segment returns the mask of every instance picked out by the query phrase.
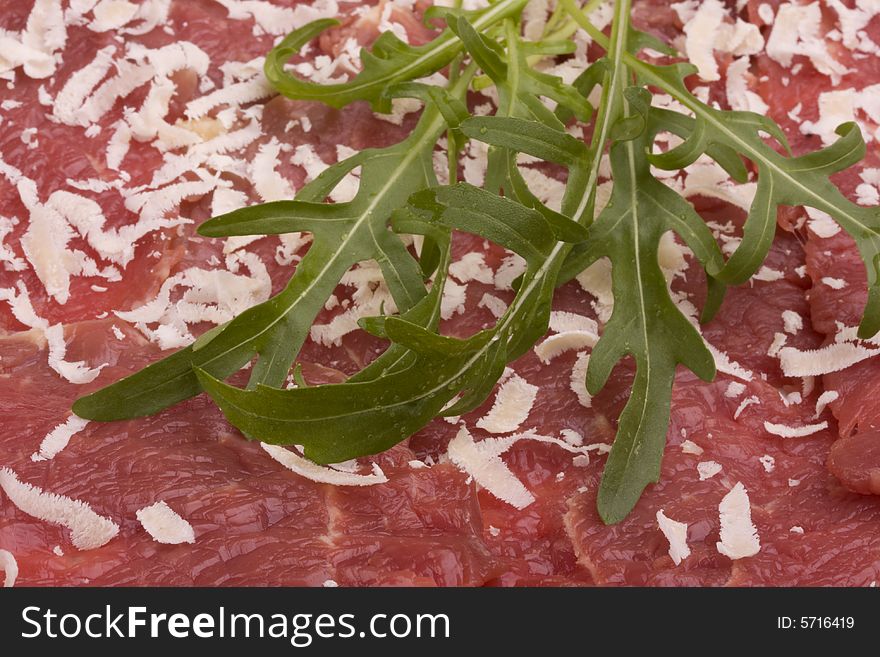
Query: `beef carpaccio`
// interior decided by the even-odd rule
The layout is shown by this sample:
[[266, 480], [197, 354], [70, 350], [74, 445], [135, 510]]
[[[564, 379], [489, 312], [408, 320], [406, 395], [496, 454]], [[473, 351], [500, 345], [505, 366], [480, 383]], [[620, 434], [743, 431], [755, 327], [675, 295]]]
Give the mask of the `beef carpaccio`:
[[[589, 348], [560, 338], [514, 362], [497, 392], [478, 410], [454, 421], [440, 419], [389, 452], [339, 467], [340, 485], [293, 472], [283, 454], [244, 439], [203, 395], [144, 419], [102, 424], [71, 416], [72, 400], [136, 370], [282, 288], [308, 244], [308, 235], [218, 239], [198, 238], [194, 227], [209, 217], [250, 203], [287, 198], [329, 164], [353, 150], [399, 141], [417, 118], [413, 111], [378, 117], [360, 103], [341, 110], [277, 97], [261, 76], [262, 58], [278, 36], [319, 17], [341, 17], [342, 23], [313, 44], [299, 70], [325, 81], [357, 65], [356, 47], [389, 28], [418, 44], [432, 35], [420, 20], [424, 2], [149, 0], [134, 3], [103, 0], [0, 0], [0, 501], [0, 561], [7, 583], [19, 585], [873, 585], [880, 576], [880, 351], [870, 344], [837, 358], [858, 323], [865, 298], [864, 271], [853, 242], [824, 215], [784, 208], [770, 258], [750, 283], [730, 291], [716, 320], [701, 329], [720, 367], [712, 384], [679, 369], [662, 475], [623, 522], [606, 527], [594, 510], [598, 481], [633, 372], [624, 362], [603, 392], [591, 399], [582, 382]], [[701, 71], [697, 91], [723, 107], [767, 113], [782, 125], [797, 153], [829, 143], [839, 122], [857, 119], [868, 144], [868, 159], [834, 181], [862, 205], [878, 204], [880, 179], [880, 7], [875, 1], [821, 1], [635, 1], [635, 25], [677, 45]], [[387, 295], [376, 268], [367, 263], [353, 271], [321, 314], [300, 357], [307, 383], [338, 382], [380, 354], [384, 343], [357, 330], [356, 318], [377, 313]], [[501, 248], [458, 234], [443, 331], [462, 336], [489, 325], [511, 299], [517, 264]], [[735, 186], [700, 160], [675, 180], [725, 245], [736, 244], [752, 188]], [[611, 304], [607, 270], [596, 266], [557, 291], [550, 335], [604, 324]], [[482, 487], [450, 453], [500, 435], [513, 437], [495, 450], [506, 474], [522, 483], [515, 506]], [[701, 306], [705, 285], [688, 252], [670, 241], [661, 254], [680, 303]], [[745, 537], [721, 536], [721, 517], [747, 514], [756, 531]], [[737, 552], [736, 539], [760, 544], [748, 557]], [[552, 195], [554, 178], [540, 178]]]

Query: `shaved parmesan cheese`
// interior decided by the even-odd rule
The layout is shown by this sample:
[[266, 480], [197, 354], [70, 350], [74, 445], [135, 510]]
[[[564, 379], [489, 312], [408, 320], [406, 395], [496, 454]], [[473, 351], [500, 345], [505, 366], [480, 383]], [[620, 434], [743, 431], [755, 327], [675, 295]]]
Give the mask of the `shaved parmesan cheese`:
[[583, 445], [583, 436], [576, 431], [569, 429], [563, 429], [560, 434], [564, 441], [573, 446], [577, 447]]
[[769, 107], [760, 96], [749, 88], [750, 68], [749, 57], [742, 57], [730, 63], [726, 72], [726, 93], [731, 109], [739, 111], [749, 111], [761, 114], [767, 114]]
[[132, 20], [137, 12], [139, 6], [125, 0], [102, 0], [92, 9], [95, 18], [86, 26], [91, 30], [97, 32], [103, 32], [117, 29], [122, 27]]
[[732, 361], [726, 353], [719, 350], [712, 345], [706, 342], [706, 347], [712, 355], [718, 371], [729, 375], [744, 381], [750, 381], [754, 378], [754, 374], [735, 361]]
[[759, 458], [759, 461], [763, 467], [766, 472], [769, 473], [773, 471], [775, 467], [775, 460], [773, 456], [768, 455], [764, 455]]
[[717, 474], [722, 471], [722, 465], [714, 461], [705, 461], [697, 464], [697, 469], [700, 481], [704, 481], [713, 477]]
[[18, 565], [16, 559], [9, 551], [0, 548], [0, 567], [4, 572], [4, 588], [9, 588], [13, 587], [18, 575]]
[[768, 349], [767, 354], [772, 357], [776, 357], [781, 349], [787, 341], [787, 335], [783, 333], [778, 333], [778, 332], [774, 334], [774, 338], [771, 344]]
[[39, 329], [42, 333], [49, 326], [47, 321], [37, 315], [31, 303], [26, 286], [20, 279], [17, 283], [18, 292], [13, 288], [0, 288], [0, 299], [8, 302], [13, 316], [20, 322], [30, 328]]
[[538, 387], [530, 384], [516, 373], [503, 383], [497, 393], [495, 401], [489, 412], [477, 422], [476, 426], [490, 433], [504, 433], [516, 430], [527, 418], [535, 401], [538, 391]]
[[284, 35], [313, 21], [322, 18], [335, 18], [340, 11], [336, 0], [316, 0], [312, 3], [296, 5], [294, 8], [280, 7], [264, 0], [214, 0], [227, 9], [229, 18], [235, 20], [243, 20], [252, 19], [255, 23], [255, 34], [261, 34]]
[[563, 311], [552, 311], [550, 314], [549, 327], [553, 332], [562, 333], [568, 331], [581, 331], [594, 333], [598, 333], [598, 326], [594, 319], [574, 313]]
[[488, 293], [484, 293], [481, 299], [478, 303], [478, 307], [482, 308], [483, 307], [487, 308], [495, 318], [499, 318], [507, 311], [508, 305], [501, 299]]
[[450, 461], [469, 475], [481, 486], [499, 499], [518, 509], [522, 509], [534, 502], [535, 498], [513, 474], [499, 457], [509, 447], [504, 439], [488, 439], [476, 444], [466, 427], [462, 427], [447, 447]]
[[[726, 171], [715, 162], [702, 157], [684, 170], [686, 174], [681, 192], [686, 197], [698, 196], [721, 199], [745, 210], [749, 209], [753, 201], [757, 187], [756, 183], [735, 184], [730, 178]], [[739, 238], [729, 235], [718, 235], [724, 242], [723, 249], [734, 248], [739, 242]]]
[[103, 364], [95, 368], [91, 368], [83, 361], [68, 361], [64, 360], [66, 353], [66, 345], [62, 324], [56, 324], [44, 330], [49, 349], [48, 360], [49, 366], [70, 383], [79, 384], [89, 383], [95, 379], [107, 364]]
[[106, 154], [106, 159], [108, 168], [118, 171], [129, 149], [132, 134], [128, 124], [123, 121], [118, 121], [115, 125], [115, 130], [107, 145]]
[[40, 461], [49, 460], [53, 458], [68, 445], [70, 438], [75, 434], [82, 430], [88, 424], [88, 420], [82, 419], [75, 415], [71, 415], [65, 422], [57, 426], [43, 438], [38, 451], [31, 455], [31, 461]]
[[543, 203], [557, 212], [561, 210], [561, 205], [565, 190], [565, 184], [558, 180], [545, 174], [538, 169], [527, 167], [521, 167], [520, 172], [523, 178], [534, 195]]
[[784, 438], [790, 438], [803, 437], [811, 435], [827, 428], [829, 423], [826, 420], [820, 423], [796, 427], [764, 421], [763, 425], [767, 432]]
[[595, 297], [592, 305], [600, 322], [607, 323], [613, 311], [614, 303], [611, 278], [611, 263], [609, 259], [602, 257], [576, 277], [582, 289]]
[[736, 55], [745, 55], [759, 53], [765, 44], [757, 26], [738, 19], [734, 25], [724, 20], [728, 17], [727, 11], [720, 0], [704, 0], [695, 12], [684, 23], [685, 41], [685, 51], [691, 63], [697, 67], [702, 80], [711, 81], [720, 79], [717, 64], [714, 58], [713, 50]]
[[839, 398], [839, 392], [832, 390], [825, 390], [819, 397], [816, 402], [815, 415], [814, 417], [818, 418], [827, 406], [829, 404], [835, 401]]
[[792, 377], [818, 376], [842, 370], [854, 364], [880, 354], [880, 349], [871, 349], [848, 342], [837, 342], [815, 350], [802, 351], [792, 347], [786, 347], [780, 350], [779, 355], [780, 362], [784, 375]]
[[719, 513], [721, 529], [721, 540], [716, 545], [718, 552], [734, 560], [752, 556], [760, 552], [760, 542], [757, 529], [752, 522], [750, 503], [747, 491], [741, 482], [737, 482], [731, 491], [726, 494], [719, 505]]
[[770, 35], [766, 44], [766, 52], [768, 56], [786, 67], [791, 67], [794, 56], [801, 55], [808, 57], [817, 71], [830, 77], [834, 85], [838, 84], [842, 76], [849, 72], [847, 68], [839, 62], [829, 53], [825, 40], [825, 31], [822, 25], [822, 14], [819, 2], [802, 5], [797, 2], [785, 2], [779, 6]]
[[152, 221], [164, 218], [165, 213], [173, 209], [185, 199], [202, 196], [212, 191], [216, 186], [217, 182], [208, 180], [203, 181], [184, 181], [172, 184], [156, 190], [144, 191], [128, 196], [125, 202], [125, 207], [131, 211], [139, 213], [141, 220]]
[[494, 273], [490, 267], [486, 264], [484, 254], [477, 252], [471, 252], [462, 256], [460, 260], [452, 263], [449, 268], [449, 273], [461, 283], [465, 283], [474, 280], [487, 284], [492, 284], [494, 281]]
[[837, 136], [835, 132], [836, 128], [843, 123], [855, 120], [855, 96], [853, 88], [820, 93], [819, 99], [819, 108], [820, 118], [819, 122], [803, 121], [799, 127], [803, 134], [820, 135], [825, 146], [836, 141]]
[[88, 550], [103, 546], [118, 534], [120, 528], [114, 522], [96, 513], [84, 502], [44, 491], [40, 488], [19, 480], [15, 472], [8, 468], [1, 468], [0, 473], [0, 487], [16, 507], [26, 514], [44, 521], [63, 526], [70, 530], [72, 543], [80, 550]]
[[841, 228], [828, 214], [812, 208], [806, 207], [805, 209], [810, 219], [808, 223], [809, 228], [819, 237], [826, 238], [830, 238], [840, 232]]
[[21, 33], [15, 33], [0, 29], [0, 74], [7, 73], [20, 66], [28, 77], [39, 79], [48, 78], [53, 74], [60, 59], [55, 57], [56, 51], [64, 48], [67, 38], [67, 32], [60, 0], [35, 0], [24, 29]]
[[497, 290], [511, 290], [513, 281], [525, 272], [526, 266], [525, 260], [520, 256], [516, 254], [511, 254], [503, 259], [495, 274], [493, 283]]
[[821, 277], [821, 283], [833, 289], [838, 290], [843, 289], [848, 284], [845, 280], [837, 278], [829, 277]]
[[795, 334], [803, 329], [803, 318], [798, 312], [787, 310], [782, 313], [785, 333]]
[[214, 109], [224, 105], [236, 107], [268, 97], [274, 93], [272, 87], [263, 76], [256, 76], [251, 79], [227, 85], [213, 92], [190, 101], [187, 105], [185, 110], [186, 116], [192, 119], [201, 118]]
[[594, 347], [598, 341], [599, 337], [596, 333], [582, 330], [573, 330], [556, 334], [549, 337], [533, 348], [541, 363], [547, 364], [554, 358], [570, 350], [580, 350]]
[[689, 556], [691, 552], [687, 542], [687, 534], [688, 524], [669, 519], [661, 508], [656, 514], [657, 523], [659, 528], [669, 542], [669, 554], [671, 558], [676, 566]]
[[575, 394], [582, 407], [589, 408], [592, 406], [592, 398], [586, 388], [586, 373], [588, 368], [590, 356], [589, 352], [580, 352], [573, 366], [571, 371], [569, 384], [570, 388]]
[[724, 394], [727, 398], [735, 398], [742, 394], [746, 390], [746, 386], [742, 383], [733, 381], [728, 384]]
[[0, 262], [2, 262], [5, 270], [15, 272], [22, 271], [27, 268], [26, 262], [21, 258], [16, 255], [12, 248], [4, 243], [6, 236], [12, 233], [14, 227], [19, 221], [1, 216], [0, 217]]
[[43, 284], [48, 295], [52, 296], [60, 304], [65, 304], [69, 298], [71, 274], [78, 271], [79, 267], [75, 254], [67, 248], [67, 244], [74, 236], [74, 232], [61, 215], [54, 209], [40, 203], [37, 196], [35, 183], [28, 179], [21, 179], [17, 185], [20, 197], [30, 213], [27, 229], [19, 242], [36, 275]]
[[584, 465], [589, 462], [588, 452], [597, 446], [574, 446], [563, 440], [529, 431], [505, 437], [490, 438], [475, 443], [466, 426], [462, 426], [455, 438], [449, 443], [448, 454], [450, 461], [471, 477], [481, 486], [497, 498], [519, 509], [524, 508], [533, 502], [535, 498], [513, 474], [499, 457], [521, 440], [530, 440], [555, 445], [571, 453], [577, 454], [573, 461], [577, 465]]
[[163, 500], [152, 505], [141, 509], [136, 512], [137, 519], [152, 538], [159, 543], [175, 545], [183, 543], [195, 543], [195, 537], [194, 530], [191, 524], [174, 511]]
[[686, 454], [697, 455], [701, 455], [704, 450], [697, 444], [690, 440], [684, 440], [680, 445], [681, 451]]
[[291, 198], [295, 195], [293, 188], [289, 182], [276, 171], [279, 161], [278, 157], [281, 149], [281, 145], [274, 136], [269, 142], [261, 145], [251, 164], [252, 178], [254, 182], [256, 191], [264, 202], [269, 202]]
[[753, 280], [768, 282], [772, 282], [784, 279], [785, 275], [784, 272], [770, 268], [766, 266], [762, 266], [757, 273], [752, 276]]
[[[185, 346], [194, 340], [186, 325], [206, 321], [217, 324], [225, 323], [245, 310], [267, 299], [271, 290], [271, 282], [264, 264], [256, 254], [245, 252], [235, 252], [227, 256], [227, 270], [217, 269], [207, 270], [193, 267], [166, 279], [155, 298], [143, 305], [130, 311], [114, 311], [118, 317], [134, 324], [144, 335], [164, 349]], [[186, 288], [178, 301], [172, 301], [171, 294], [179, 287]], [[247, 267], [251, 275], [247, 276], [238, 272], [242, 263]], [[150, 329], [147, 324], [160, 323], [156, 329]]]
[[750, 396], [742, 401], [734, 413], [733, 418], [735, 421], [748, 406], [756, 404], [760, 404], [760, 399], [756, 396]]
[[463, 314], [465, 311], [465, 306], [467, 286], [458, 284], [448, 278], [444, 283], [444, 286], [441, 301], [441, 319], [449, 319], [458, 314]]
[[389, 481], [377, 464], [373, 464], [373, 473], [368, 475], [340, 471], [331, 467], [321, 466], [281, 446], [261, 443], [261, 447], [276, 461], [291, 471], [312, 481], [339, 486], [368, 486], [384, 483]]

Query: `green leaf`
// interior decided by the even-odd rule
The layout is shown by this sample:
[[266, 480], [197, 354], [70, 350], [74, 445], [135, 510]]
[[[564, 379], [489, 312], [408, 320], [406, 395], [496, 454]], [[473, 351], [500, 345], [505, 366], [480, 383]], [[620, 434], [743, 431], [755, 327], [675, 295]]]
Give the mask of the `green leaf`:
[[[291, 33], [268, 53], [264, 68], [266, 77], [282, 95], [301, 100], [314, 100], [339, 108], [359, 100], [369, 101], [376, 111], [388, 113], [391, 108], [390, 98], [382, 92], [392, 84], [427, 76], [448, 65], [461, 49], [461, 42], [451, 30], [447, 29], [429, 43], [419, 46], [409, 46], [390, 32], [385, 32], [374, 43], [371, 51], [361, 50], [362, 71], [349, 82], [334, 84], [319, 84], [298, 78], [285, 69], [286, 63], [308, 43], [326, 30], [339, 24], [335, 19], [322, 19], [313, 22]], [[527, 0], [499, 0], [485, 9], [470, 15], [476, 29], [482, 30], [521, 11]]]
[[[248, 383], [282, 386], [316, 316], [344, 274], [355, 263], [370, 259], [377, 260], [397, 306], [402, 312], [414, 307], [425, 294], [421, 269], [397, 237], [386, 227], [393, 211], [404, 203], [410, 194], [436, 183], [432, 163], [433, 148], [446, 125], [437, 109], [429, 107], [408, 139], [388, 148], [368, 151], [353, 156], [362, 170], [357, 196], [348, 203], [326, 204], [313, 202], [326, 196], [343, 176], [329, 170], [301, 190], [299, 196], [310, 200], [282, 201], [249, 207], [209, 220], [199, 229], [202, 234], [216, 236], [282, 233], [301, 230], [312, 231], [313, 242], [285, 289], [275, 297], [242, 313], [209, 339], [179, 351], [122, 380], [76, 401], [73, 409], [81, 417], [98, 420], [113, 420], [149, 415], [202, 391], [194, 371], [195, 367], [220, 378], [225, 378], [258, 356]], [[461, 78], [454, 91], [463, 95], [469, 78]], [[347, 160], [330, 168], [348, 172], [353, 166]]]
[[[456, 230], [470, 232], [505, 246], [525, 258], [527, 266], [523, 281], [511, 305], [495, 326], [462, 340], [436, 334], [436, 322], [444, 277], [439, 276], [427, 297], [402, 316], [371, 319], [371, 330], [391, 339], [392, 344], [379, 360], [344, 384], [280, 390], [262, 385], [245, 391], [226, 384], [210, 373], [199, 371], [199, 381], [229, 419], [248, 436], [267, 442], [304, 445], [306, 456], [324, 464], [382, 451], [418, 430], [438, 414], [457, 414], [476, 407], [489, 395], [507, 363], [526, 352], [546, 331], [556, 277], [571, 244], [560, 240], [585, 238], [583, 227], [562, 216], [551, 223], [542, 212], [464, 183], [419, 191], [410, 196], [407, 209], [394, 213], [394, 229], [440, 237]], [[521, 122], [500, 122], [491, 126], [493, 139], [507, 142], [528, 127]], [[550, 138], [543, 126], [531, 135], [547, 134], [548, 143], [538, 144], [533, 137], [524, 143], [533, 150], [553, 148], [564, 142], [557, 133]], [[448, 262], [448, 240], [443, 261], [438, 271], [444, 272]], [[573, 170], [584, 166], [583, 160], [570, 163]], [[569, 159], [564, 149], [558, 152]]]
[[[710, 107], [691, 96], [682, 79], [693, 71], [686, 65], [654, 66], [629, 56], [625, 62], [643, 80], [669, 93], [695, 114], [696, 124], [687, 140], [672, 152], [651, 158], [655, 165], [677, 168], [705, 153], [717, 157], [720, 148], [729, 164], [729, 153], [734, 152], [748, 159], [757, 168], [758, 188], [745, 225], [743, 240], [716, 278], [727, 286], [744, 283], [759, 269], [771, 247], [776, 228], [777, 208], [781, 205], [812, 207], [828, 214], [855, 240], [867, 271], [869, 294], [859, 332], [860, 337], [870, 337], [880, 330], [880, 275], [875, 264], [880, 258], [880, 208], [859, 206], [846, 199], [830, 180], [830, 176], [851, 166], [864, 157], [865, 147], [859, 128], [852, 122], [838, 127], [839, 140], [824, 149], [798, 157], [791, 156], [784, 134], [771, 118], [748, 112], [729, 112]], [[764, 133], [776, 140], [785, 152], [781, 153], [765, 140]]]
[[700, 335], [671, 299], [658, 259], [659, 240], [669, 229], [678, 234], [710, 271], [717, 271], [723, 264], [722, 255], [709, 229], [686, 201], [652, 176], [645, 152], [647, 137], [645, 133], [635, 139], [616, 143], [610, 151], [614, 185], [611, 200], [594, 224], [585, 246], [587, 264], [601, 257], [608, 257], [612, 264], [612, 289], [615, 301], [613, 313], [592, 353], [587, 374], [587, 388], [593, 395], [602, 388], [616, 363], [625, 356], [633, 356], [637, 372], [627, 404], [619, 420], [616, 438], [605, 469], [598, 497], [599, 512], [606, 523], [618, 522], [630, 512], [647, 484], [659, 479], [661, 458], [665, 444], [672, 388], [677, 364], [682, 363], [706, 381], [715, 375], [714, 362]]

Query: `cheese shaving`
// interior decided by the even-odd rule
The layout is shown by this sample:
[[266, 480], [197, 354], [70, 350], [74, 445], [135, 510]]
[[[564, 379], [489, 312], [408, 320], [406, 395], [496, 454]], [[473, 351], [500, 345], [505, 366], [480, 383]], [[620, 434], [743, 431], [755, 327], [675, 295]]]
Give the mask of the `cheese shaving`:
[[549, 337], [533, 348], [541, 363], [547, 364], [556, 357], [568, 351], [594, 347], [598, 341], [599, 337], [596, 333], [580, 330], [575, 330], [571, 331], [566, 331]]
[[779, 353], [780, 364], [784, 374], [790, 377], [796, 377], [817, 376], [843, 370], [857, 363], [880, 354], [880, 349], [871, 349], [848, 342], [837, 342], [818, 349], [802, 351], [792, 347], [782, 348]]
[[18, 565], [14, 555], [8, 551], [0, 548], [0, 567], [4, 572], [4, 588], [12, 588], [14, 585], [18, 575]]
[[760, 542], [756, 526], [752, 523], [750, 502], [747, 491], [741, 482], [737, 482], [733, 489], [725, 495], [719, 505], [719, 513], [721, 529], [720, 534], [721, 539], [716, 545], [718, 552], [734, 560], [752, 556], [760, 552]]
[[505, 437], [489, 438], [476, 443], [465, 425], [463, 425], [448, 446], [448, 456], [451, 462], [464, 472], [472, 477], [474, 481], [494, 496], [518, 509], [523, 509], [535, 501], [534, 496], [510, 470], [500, 457], [521, 440], [531, 440], [555, 445], [569, 452], [585, 456], [592, 447], [575, 447], [563, 440], [537, 434], [533, 430]]
[[684, 23], [685, 43], [685, 51], [691, 63], [697, 67], [702, 80], [711, 81], [721, 79], [713, 51], [728, 53], [736, 56], [754, 54], [760, 52], [764, 45], [764, 40], [757, 26], [738, 19], [733, 25], [725, 20], [728, 16], [726, 9], [720, 0], [704, 0], [693, 15]]
[[839, 398], [839, 392], [832, 390], [825, 390], [818, 398], [816, 402], [815, 413], [814, 417], [817, 419], [829, 404], [835, 401]]
[[80, 418], [75, 415], [71, 415], [65, 422], [57, 426], [44, 437], [40, 445], [39, 450], [31, 455], [31, 461], [40, 461], [49, 460], [53, 458], [67, 446], [72, 436], [82, 430], [88, 424], [88, 420]]
[[682, 453], [693, 455], [701, 455], [704, 451], [701, 447], [692, 441], [688, 439], [683, 441], [680, 446]]
[[709, 479], [713, 477], [722, 471], [722, 465], [714, 461], [705, 461], [697, 464], [697, 471], [699, 476], [699, 480], [702, 481]]
[[796, 312], [791, 310], [787, 310], [782, 313], [783, 324], [785, 332], [791, 334], [795, 334], [802, 330], [804, 325], [802, 316]]
[[56, 494], [45, 492], [40, 488], [19, 480], [15, 472], [8, 468], [1, 468], [0, 473], [0, 486], [15, 506], [28, 515], [44, 521], [63, 526], [70, 530], [72, 543], [80, 550], [88, 550], [103, 546], [118, 534], [120, 528], [108, 518], [98, 515], [84, 502]]
[[756, 396], [750, 396], [742, 401], [738, 407], [733, 414], [733, 418], [735, 421], [748, 406], [756, 404], [760, 404], [760, 399]]
[[192, 525], [174, 511], [163, 500], [152, 505], [141, 509], [136, 512], [137, 519], [152, 538], [159, 543], [174, 545], [185, 543], [191, 544], [195, 542], [195, 534]]
[[831, 216], [824, 212], [808, 207], [805, 209], [810, 219], [808, 226], [818, 237], [825, 238], [829, 238], [839, 233], [841, 229]]
[[769, 455], [764, 455], [759, 458], [759, 461], [766, 472], [769, 473], [773, 471], [775, 467], [775, 458]]
[[825, 39], [826, 35], [822, 23], [822, 13], [820, 3], [815, 1], [805, 5], [794, 2], [785, 2], [779, 6], [770, 35], [766, 44], [766, 52], [768, 56], [786, 67], [791, 67], [793, 59], [797, 54], [808, 57], [817, 71], [831, 78], [832, 84], [836, 85], [849, 70], [829, 53]]
[[677, 566], [692, 553], [687, 543], [687, 534], [688, 524], [673, 520], [667, 517], [662, 509], [656, 512], [657, 523], [659, 528], [669, 542], [669, 555], [673, 561], [673, 563]]
[[589, 364], [590, 355], [589, 352], [579, 352], [571, 371], [569, 383], [569, 387], [575, 394], [581, 406], [589, 409], [592, 405], [592, 398], [586, 388], [586, 374]]
[[471, 252], [464, 255], [458, 260], [452, 263], [449, 267], [449, 273], [461, 283], [465, 283], [474, 280], [487, 284], [492, 284], [494, 281], [494, 273], [490, 267], [486, 264], [484, 254], [477, 252]]
[[824, 421], [820, 423], [795, 427], [782, 424], [772, 423], [768, 421], [764, 421], [763, 426], [767, 432], [784, 438], [795, 438], [808, 436], [828, 428], [828, 422]]
[[268, 453], [270, 457], [291, 471], [314, 482], [330, 484], [336, 486], [367, 486], [385, 483], [388, 479], [377, 464], [373, 464], [373, 474], [366, 475], [349, 472], [345, 472], [329, 467], [319, 465], [283, 447], [265, 443], [261, 443], [261, 447]]
[[549, 327], [553, 332], [562, 333], [568, 331], [581, 331], [594, 333], [598, 333], [598, 325], [595, 320], [585, 316], [570, 312], [562, 311], [552, 311], [550, 314]]
[[488, 309], [491, 314], [496, 318], [500, 318], [507, 310], [508, 306], [502, 299], [488, 293], [484, 293], [481, 299], [477, 304], [480, 308], [484, 307]]
[[489, 412], [477, 422], [476, 426], [490, 433], [505, 433], [516, 430], [527, 418], [537, 397], [538, 387], [530, 384], [516, 373], [502, 384], [496, 395], [495, 401]]
[[104, 32], [118, 29], [129, 23], [135, 16], [139, 6], [125, 0], [100, 0], [93, 10], [94, 19], [86, 26], [91, 30], [97, 32]]
[[494, 286], [497, 290], [511, 290], [513, 281], [525, 272], [526, 266], [525, 260], [520, 256], [515, 253], [504, 258], [495, 273], [493, 282]]

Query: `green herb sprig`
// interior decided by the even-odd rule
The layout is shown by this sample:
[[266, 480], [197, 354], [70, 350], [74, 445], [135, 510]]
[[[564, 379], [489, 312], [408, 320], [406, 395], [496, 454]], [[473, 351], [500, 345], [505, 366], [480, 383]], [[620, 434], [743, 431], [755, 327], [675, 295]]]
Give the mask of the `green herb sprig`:
[[[759, 269], [773, 241], [778, 205], [806, 205], [828, 213], [856, 240], [867, 268], [869, 300], [859, 333], [865, 338], [880, 328], [880, 212], [848, 202], [828, 178], [863, 158], [865, 146], [854, 123], [839, 127], [840, 140], [814, 153], [793, 157], [780, 128], [766, 116], [715, 109], [694, 98], [683, 81], [696, 70], [688, 64], [655, 65], [638, 56], [643, 47], [670, 53], [669, 47], [630, 26], [631, 0], [616, 0], [610, 37], [595, 28], [588, 17], [598, 3], [559, 0], [542, 39], [531, 43], [520, 36], [524, 0], [498, 0], [479, 12], [436, 8], [428, 16], [448, 23], [435, 40], [413, 48], [388, 33], [362, 54], [363, 72], [343, 84], [320, 85], [296, 78], [284, 68], [287, 61], [335, 21], [318, 21], [287, 36], [266, 58], [266, 76], [281, 94], [338, 107], [363, 100], [386, 112], [393, 97], [414, 96], [426, 104], [421, 119], [407, 139], [386, 149], [368, 149], [331, 167], [290, 200], [254, 206], [206, 221], [198, 232], [213, 237], [309, 231], [314, 240], [283, 292], [199, 338], [193, 345], [73, 404], [81, 417], [105, 421], [148, 415], [205, 390], [246, 437], [279, 444], [302, 444], [309, 458], [325, 464], [379, 452], [405, 439], [439, 415], [458, 415], [476, 407], [487, 398], [506, 365], [524, 353], [546, 332], [554, 289], [602, 257], [611, 260], [614, 311], [590, 357], [586, 385], [596, 395], [622, 357], [633, 356], [637, 373], [600, 486], [597, 508], [606, 523], [618, 522], [630, 512], [647, 484], [659, 478], [676, 368], [681, 363], [707, 381], [715, 376], [714, 360], [697, 330], [673, 302], [657, 259], [661, 235], [673, 230], [693, 252], [710, 282], [703, 320], [717, 312], [726, 286], [742, 284]], [[361, 327], [391, 343], [381, 357], [341, 384], [283, 388], [318, 311], [351, 265], [376, 259], [400, 314], [361, 319]], [[463, 340], [438, 332], [442, 294], [450, 263], [450, 237], [455, 230], [479, 235], [521, 256], [527, 265], [513, 301], [494, 326]], [[757, 174], [757, 191], [738, 249], [725, 261], [709, 229], [687, 201], [652, 175], [652, 167], [678, 171], [703, 155], [715, 161], [740, 183], [749, 180], [747, 160]], [[560, 211], [547, 208], [530, 190], [516, 161], [520, 153], [563, 167], [568, 175]], [[570, 84], [534, 68], [541, 60], [574, 52], [570, 36], [580, 28], [607, 52]], [[490, 145], [483, 188], [456, 182], [458, 154], [468, 139]], [[471, 116], [464, 101], [469, 86], [482, 89], [494, 85], [499, 101], [494, 116]], [[345, 175], [359, 165], [362, 169], [358, 194], [348, 204], [324, 202]], [[450, 185], [438, 185], [431, 157], [443, 133], [449, 138]], [[610, 201], [594, 220], [600, 161], [610, 157], [613, 187]], [[650, 106], [653, 88], [669, 94], [688, 110], [690, 115]], [[257, 357], [246, 390], [226, 384], [223, 380]], [[684, 143], [667, 152], [654, 151], [659, 132], [674, 132]], [[567, 134], [565, 124], [572, 121], [592, 129], [589, 145]], [[403, 234], [425, 237], [418, 260], [403, 244]], [[419, 79], [447, 67], [448, 86], [436, 87]], [[593, 109], [585, 97], [600, 85], [601, 102]]]

